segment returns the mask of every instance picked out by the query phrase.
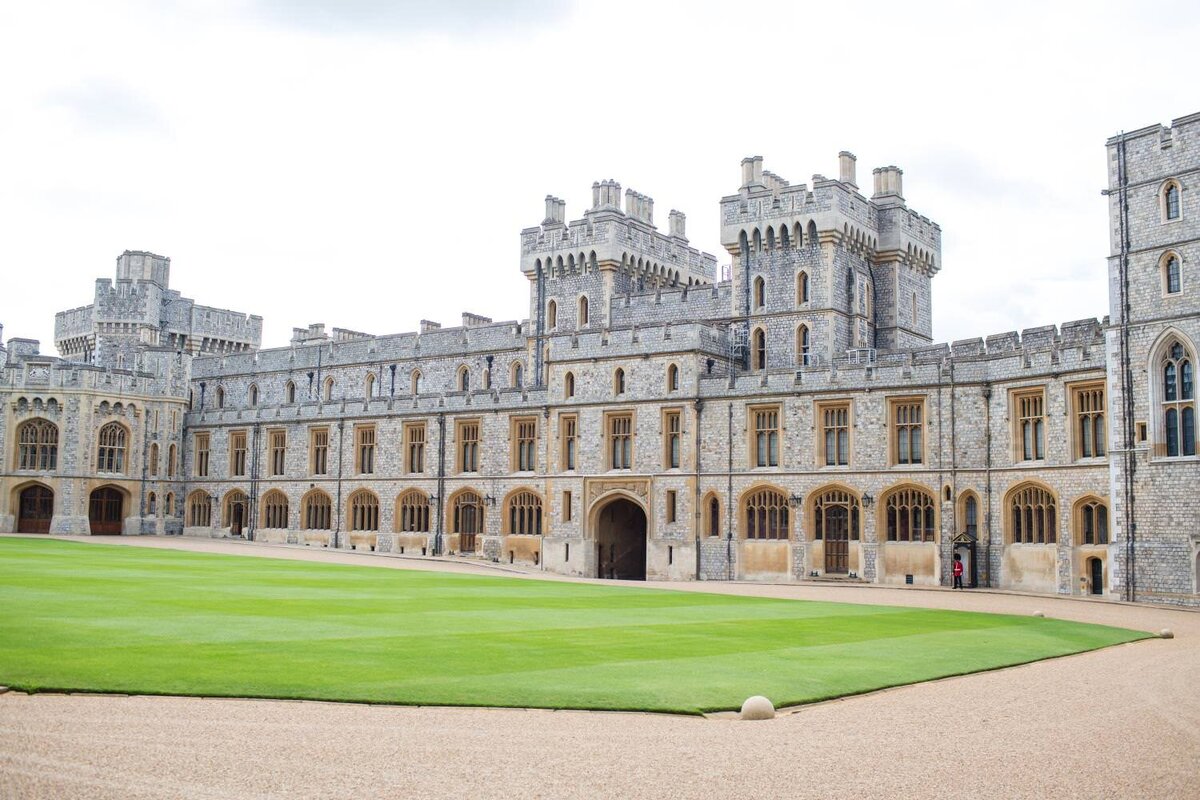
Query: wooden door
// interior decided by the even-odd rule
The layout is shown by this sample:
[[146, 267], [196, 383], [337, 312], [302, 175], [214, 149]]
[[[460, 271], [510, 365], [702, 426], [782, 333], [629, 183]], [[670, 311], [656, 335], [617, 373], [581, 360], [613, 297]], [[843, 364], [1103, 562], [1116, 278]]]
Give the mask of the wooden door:
[[45, 486], [31, 486], [22, 491], [19, 496], [17, 533], [48, 533], [53, 514], [53, 492]]
[[1103, 561], [1099, 558], [1089, 558], [1090, 576], [1090, 580], [1091, 584], [1090, 589], [1091, 594], [1098, 595], [1103, 594], [1104, 581], [1103, 566]]
[[122, 532], [122, 521], [123, 497], [119, 491], [110, 487], [94, 490], [91, 495], [89, 505], [89, 514], [90, 530], [93, 535], [116, 535]]
[[231, 535], [238, 536], [242, 534], [243, 527], [244, 505], [242, 502], [235, 502], [231, 504], [230, 512], [231, 524]]
[[830, 507], [826, 513], [824, 537], [825, 557], [825, 573], [848, 574], [848, 562], [849, 518], [848, 509], [843, 506]]

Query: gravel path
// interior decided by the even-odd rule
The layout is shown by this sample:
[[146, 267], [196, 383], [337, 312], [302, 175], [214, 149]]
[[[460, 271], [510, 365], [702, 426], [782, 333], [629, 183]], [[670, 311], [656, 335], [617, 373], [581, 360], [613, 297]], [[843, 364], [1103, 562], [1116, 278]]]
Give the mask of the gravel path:
[[[1049, 616], [1153, 630], [1170, 626], [1178, 638], [1136, 643], [1004, 670], [921, 684], [805, 707], [765, 723], [636, 714], [519, 710], [374, 707], [331, 703], [173, 698], [0, 694], [0, 798], [182, 798], [469, 797], [478, 798], [636, 797], [641, 798], [746, 797], [1115, 797], [1200, 798], [1200, 614], [1188, 611], [1008, 594], [827, 586], [706, 584], [654, 584], [674, 589], [1018, 613], [1042, 610]], [[121, 544], [395, 567], [495, 572], [487, 567], [205, 540], [131, 538], [104, 540]]]

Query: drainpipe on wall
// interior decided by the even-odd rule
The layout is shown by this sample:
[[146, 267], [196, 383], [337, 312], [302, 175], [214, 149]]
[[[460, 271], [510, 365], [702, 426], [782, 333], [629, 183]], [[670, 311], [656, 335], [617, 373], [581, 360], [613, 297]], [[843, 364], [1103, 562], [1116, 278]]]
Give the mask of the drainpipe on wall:
[[338, 425], [337, 478], [336, 491], [337, 499], [336, 504], [337, 508], [333, 534], [333, 548], [337, 549], [339, 545], [339, 536], [342, 517], [342, 496], [344, 428], [345, 422], [344, 418], [339, 418]]
[[[695, 429], [695, 439], [694, 514], [695, 566], [695, 577], [698, 581], [701, 576], [701, 530], [704, 511], [702, 507], [701, 474], [702, 470], [701, 459], [701, 418], [704, 401], [698, 396], [694, 399], [695, 417], [694, 421]], [[699, 392], [699, 376], [697, 376], [697, 396]]]
[[992, 389], [990, 384], [985, 384], [982, 389], [985, 414], [985, 436], [986, 446], [985, 465], [986, 487], [985, 522], [986, 534], [983, 579], [983, 586], [992, 587], [991, 566], [992, 518], [992, 437], [990, 400], [992, 395]]
[[1134, 424], [1133, 383], [1130, 352], [1129, 231], [1128, 182], [1125, 137], [1122, 132], [1118, 144], [1119, 219], [1120, 253], [1119, 267], [1120, 277], [1120, 322], [1121, 354], [1120, 377], [1122, 396], [1122, 418], [1124, 453], [1123, 510], [1126, 551], [1125, 599], [1130, 602], [1136, 601], [1135, 558], [1136, 517], [1135, 512], [1134, 479], [1136, 468], [1136, 455], [1134, 451]]
[[438, 502], [437, 506], [437, 524], [432, 555], [440, 555], [444, 531], [445, 485], [445, 412], [438, 414], [439, 439], [437, 485]]
[[250, 493], [248, 507], [246, 530], [246, 540], [253, 541], [255, 537], [255, 525], [257, 518], [257, 505], [260, 462], [261, 432], [261, 423], [256, 422], [253, 427], [252, 446], [250, 472]]
[[732, 493], [733, 489], [733, 457], [732, 453], [733, 441], [733, 404], [731, 401], [728, 405], [728, 434], [726, 443], [727, 449], [727, 490], [726, 515], [727, 519], [726, 530], [726, 580], [732, 580], [732, 563], [733, 503]]

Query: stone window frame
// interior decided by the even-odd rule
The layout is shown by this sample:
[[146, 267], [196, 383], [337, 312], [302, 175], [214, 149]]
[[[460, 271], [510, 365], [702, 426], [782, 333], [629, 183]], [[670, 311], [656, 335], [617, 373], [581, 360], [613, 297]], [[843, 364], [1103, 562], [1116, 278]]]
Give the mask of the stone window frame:
[[511, 535], [543, 536], [544, 532], [544, 503], [540, 494], [529, 486], [520, 486], [509, 492], [503, 499], [501, 521], [501, 535]]
[[539, 430], [538, 419], [535, 415], [515, 415], [510, 417], [510, 472], [521, 473], [535, 472], [537, 468], [537, 446]]
[[666, 367], [665, 384], [667, 393], [674, 393], [679, 391], [680, 387], [680, 370], [678, 364], [672, 362]]
[[229, 455], [229, 477], [245, 477], [247, 473], [248, 435], [246, 429], [237, 429], [229, 432], [229, 441], [228, 445]]
[[378, 430], [375, 423], [361, 423], [354, 425], [354, 470], [356, 475], [371, 475], [376, 473], [376, 451], [378, 447]]
[[[928, 412], [929, 405], [927, 395], [898, 395], [889, 397], [886, 402], [887, 416], [886, 426], [889, 466], [901, 468], [925, 469], [928, 463], [929, 445], [929, 437], [927, 433], [929, 425]], [[909, 461], [903, 461], [899, 455], [902, 442], [901, 428], [910, 429], [909, 442]], [[910, 420], [902, 422], [898, 419], [905, 408], [910, 411], [914, 406], [918, 407], [919, 421], [914, 423]], [[912, 456], [912, 441], [911, 430], [915, 428], [919, 429], [920, 445], [920, 453], [915, 461]]]
[[223, 386], [217, 385], [214, 395], [215, 404], [218, 410], [225, 408], [225, 391]]
[[825, 509], [843, 506], [847, 508], [847, 542], [854, 542], [863, 540], [864, 519], [862, 497], [858, 491], [844, 484], [838, 483], [830, 483], [822, 486], [810, 493], [806, 500], [807, 508], [805, 518], [810, 533], [808, 538], [812, 541], [823, 541], [826, 526], [824, 519], [817, 519]]
[[221, 528], [232, 528], [233, 509], [234, 505], [241, 504], [243, 508], [243, 517], [242, 521], [243, 531], [250, 526], [250, 518], [248, 513], [250, 505], [249, 496], [245, 491], [239, 488], [234, 488], [226, 492], [222, 500], [222, 511]]
[[548, 330], [552, 331], [556, 329], [557, 325], [557, 303], [555, 299], [550, 299], [547, 304], [546, 319], [546, 326]]
[[426, 465], [425, 452], [428, 442], [428, 422], [423, 421], [407, 421], [402, 424], [402, 438], [404, 450], [404, 474], [424, 474]]
[[[1177, 177], [1171, 177], [1164, 180], [1159, 188], [1158, 197], [1161, 224], [1168, 224], [1178, 222], [1184, 218], [1183, 209], [1183, 185]], [[1171, 207], [1169, 193], [1173, 187], [1175, 191], [1175, 209], [1176, 213], [1175, 217], [1170, 216]]]
[[[723, 503], [720, 493], [714, 490], [708, 490], [701, 501], [702, 515], [701, 527], [705, 537], [717, 537], [721, 535], [723, 507]], [[714, 503], [716, 504], [714, 516]]]
[[[813, 449], [815, 466], [820, 469], [848, 469], [854, 465], [855, 425], [855, 404], [852, 398], [828, 398], [814, 401], [814, 429], [816, 440]], [[835, 458], [833, 463], [828, 462], [827, 432], [830, 428], [827, 412], [835, 413], [839, 411], [845, 411], [845, 425], [834, 425], [833, 430], [845, 430], [844, 448], [840, 438], [835, 438], [834, 446]], [[839, 461], [837, 457], [844, 454], [844, 461]]]
[[196, 432], [193, 436], [193, 457], [195, 477], [209, 477], [211, 450], [211, 434], [207, 432]]
[[252, 408], [257, 407], [259, 400], [259, 390], [256, 383], [251, 383], [247, 391], [248, 407]]
[[278, 489], [272, 489], [264, 493], [260, 502], [262, 506], [261, 515], [261, 527], [265, 529], [288, 529], [290, 525], [288, 498], [284, 492]]
[[[308, 470], [310, 475], [328, 475], [329, 462], [328, 457], [330, 444], [331, 428], [327, 425], [317, 425], [309, 428], [309, 447]], [[324, 435], [324, 442], [319, 441]]]
[[322, 391], [322, 402], [327, 403], [333, 402], [333, 390], [335, 386], [335, 381], [333, 376], [327, 376], [323, 382]]
[[157, 442], [152, 442], [149, 449], [149, 453], [147, 458], [148, 462], [148, 467], [149, 477], [153, 478], [157, 478], [159, 474], [159, 470], [160, 454]]
[[431, 505], [429, 494], [417, 488], [407, 488], [396, 497], [393, 525], [394, 533], [430, 533]]
[[811, 342], [811, 329], [806, 323], [800, 323], [796, 329], [796, 344], [795, 349], [797, 366], [803, 367], [810, 366], [812, 361]]
[[662, 466], [664, 471], [677, 470], [681, 469], [683, 461], [682, 456], [683, 432], [682, 421], [682, 408], [675, 406], [662, 408], [661, 435], [663, 448], [662, 459]]
[[796, 274], [796, 305], [799, 307], [807, 306], [811, 300], [811, 281], [807, 270], [801, 269]]
[[[632, 471], [636, 459], [636, 442], [637, 434], [635, 409], [615, 409], [605, 411], [603, 415], [605, 450], [605, 470]], [[617, 441], [618, 436], [626, 441], [620, 466], [615, 458]], [[618, 430], [619, 425], [625, 430]]]
[[[1036, 465], [1045, 464], [1047, 459], [1047, 443], [1049, 439], [1046, 431], [1049, 426], [1048, 393], [1045, 385], [1016, 387], [1009, 390], [1009, 400], [1011, 455], [1014, 465]], [[1027, 451], [1025, 437], [1027, 427], [1031, 436], [1032, 451]], [[1026, 457], [1027, 452], [1033, 452], [1031, 457]], [[1032, 413], [1040, 409], [1040, 414]]]
[[513, 388], [522, 388], [524, 381], [524, 367], [523, 362], [519, 359], [515, 359], [510, 363], [509, 370], [509, 385]]
[[[1111, 512], [1105, 499], [1095, 494], [1087, 494], [1077, 499], [1072, 506], [1073, 538], [1075, 546], [1106, 546], [1112, 543]], [[1090, 542], [1086, 541], [1089, 532], [1094, 539]], [[1089, 530], [1089, 520], [1091, 525]]]
[[[939, 504], [935, 492], [920, 484], [905, 483], [889, 488], [880, 495], [877, 517], [878, 541], [893, 544], [912, 544], [937, 543], [940, 538]], [[902, 512], [907, 517], [908, 527], [905, 533], [906, 538], [901, 538]], [[919, 521], [919, 528], [913, 528], [913, 521]]]
[[353, 532], [377, 532], [380, 528], [381, 505], [378, 496], [371, 489], [361, 488], [352, 493], [347, 499], [347, 516], [346, 520], [347, 530]]
[[470, 391], [470, 369], [468, 365], [464, 364], [460, 364], [455, 373], [455, 382], [454, 386], [456, 391], [466, 392]]
[[577, 316], [577, 327], [581, 328], [588, 327], [590, 323], [590, 303], [587, 293], [579, 294], [576, 302]]
[[756, 275], [752, 282], [752, 295], [753, 311], [766, 311], [766, 282], [763, 275]]
[[[973, 489], [965, 489], [959, 493], [956, 511], [956, 517], [960, 524], [960, 532], [974, 536], [978, 541], [979, 531], [983, 526], [980, 521], [980, 517], [984, 516], [983, 506], [978, 492]], [[968, 513], [968, 500], [974, 500], [975, 506], [975, 522], [970, 523]]]
[[574, 373], [571, 371], [567, 371], [564, 376], [563, 387], [563, 393], [564, 399], [571, 399], [575, 397], [576, 385], [576, 381]]
[[376, 377], [375, 373], [369, 370], [364, 378], [364, 400], [370, 400], [375, 395]]
[[664, 508], [664, 519], [666, 524], [672, 524], [678, 522], [678, 497], [676, 489], [669, 489], [665, 491]]
[[[479, 472], [480, 462], [480, 445], [482, 441], [482, 419], [478, 417], [455, 419], [455, 472], [461, 474], [474, 474]], [[466, 438], [468, 434], [473, 434], [471, 439]]]
[[[1107, 396], [1107, 387], [1105, 378], [1067, 383], [1065, 387], [1068, 397], [1070, 421], [1069, 442], [1074, 460], [1107, 460], [1109, 446], [1107, 426], [1108, 419]], [[1091, 453], [1085, 453], [1085, 438], [1083, 434], [1083, 425], [1086, 420], [1091, 431], [1090, 438]], [[1102, 438], [1097, 449], [1097, 430]], [[1098, 393], [1099, 407], [1095, 407]]]
[[289, 379], [285, 384], [284, 391], [284, 404], [291, 405], [295, 403], [295, 382]]
[[301, 509], [300, 526], [302, 530], [333, 530], [333, 501], [329, 493], [320, 488], [312, 488], [301, 498]]
[[[1058, 511], [1060, 504], [1057, 494], [1047, 485], [1039, 481], [1022, 481], [1010, 488], [1005, 494], [1003, 500], [1003, 530], [1005, 543], [1011, 545], [1027, 545], [1056, 546], [1058, 537], [1058, 528], [1061, 518]], [[1020, 525], [1016, 521], [1016, 513], [1020, 513]], [[1038, 540], [1039, 534], [1043, 540]]]
[[[1198, 452], [1195, 420], [1197, 403], [1197, 372], [1200, 367], [1197, 357], [1197, 350], [1188, 337], [1172, 328], [1164, 332], [1151, 350], [1151, 358], [1149, 366], [1151, 405], [1153, 409], [1151, 437], [1153, 441], [1152, 455], [1156, 459], [1195, 459]], [[1179, 452], [1171, 454], [1168, 440], [1167, 415], [1170, 410], [1176, 410], [1177, 443]], [[1165, 375], [1168, 362], [1177, 365], [1175, 376], [1176, 400], [1166, 399]], [[1191, 412], [1193, 435], [1190, 444], [1193, 452], [1188, 454], [1189, 445], [1184, 436], [1185, 427], [1184, 416], [1187, 411]], [[1190, 396], [1185, 391], [1183, 368], [1185, 363], [1189, 365], [1191, 379]], [[1178, 359], [1171, 354], [1176, 344], [1182, 351]]]
[[[1163, 298], [1176, 298], [1183, 295], [1183, 268], [1184, 262], [1180, 253], [1173, 249], [1168, 249], [1159, 258], [1160, 289]], [[1174, 262], [1174, 277], [1178, 287], [1175, 291], [1171, 291], [1172, 261]]]
[[[18, 445], [14, 453], [14, 470], [23, 471], [52, 472], [57, 470], [57, 459], [60, 434], [58, 426], [51, 421], [39, 416], [25, 421], [17, 426], [15, 439]], [[27, 432], [32, 432], [32, 437], [26, 436]]]
[[166, 477], [170, 479], [175, 477], [178, 465], [178, 450], [176, 444], [172, 443], [168, 447], [167, 465], [166, 472]]
[[[782, 466], [784, 461], [784, 448], [783, 407], [781, 403], [759, 403], [746, 405], [748, 441], [747, 443], [748, 467], [753, 470], [764, 469], [776, 469]], [[766, 451], [765, 456], [762, 451], [764, 436]], [[760, 422], [767, 423], [760, 426]]]
[[768, 363], [768, 353], [766, 328], [760, 325], [753, 328], [750, 334], [750, 371], [766, 371]]
[[750, 541], [790, 541], [794, 521], [787, 493], [779, 486], [767, 483], [760, 483], [747, 488], [739, 497], [739, 538]]
[[[125, 474], [128, 464], [129, 452], [132, 447], [132, 436], [131, 431], [124, 423], [114, 420], [104, 424], [97, 433], [97, 443], [96, 456], [97, 472], [112, 474]], [[109, 432], [115, 432], [115, 435], [105, 436]]]
[[559, 463], [560, 471], [573, 472], [578, 469], [578, 415], [573, 413], [559, 414], [558, 422], [559, 438], [560, 442], [559, 449]]
[[187, 507], [186, 520], [188, 527], [211, 527], [212, 497], [205, 490], [196, 489], [188, 495], [185, 502]]
[[[453, 493], [447, 501], [447, 512], [449, 532], [459, 534], [463, 533], [480, 535], [486, 532], [486, 510], [484, 504], [483, 495], [473, 488], [468, 486], [460, 489]], [[464, 530], [464, 517], [469, 516], [464, 513], [469, 506], [473, 511], [473, 517], [477, 524], [471, 525], [477, 530]]]
[[268, 463], [269, 477], [280, 477], [286, 475], [287, 433], [285, 428], [273, 428], [267, 430], [268, 454]]
[[412, 396], [416, 396], [420, 394], [423, 387], [423, 380], [424, 380], [422, 372], [419, 368], [414, 368], [410, 373], [410, 393]]

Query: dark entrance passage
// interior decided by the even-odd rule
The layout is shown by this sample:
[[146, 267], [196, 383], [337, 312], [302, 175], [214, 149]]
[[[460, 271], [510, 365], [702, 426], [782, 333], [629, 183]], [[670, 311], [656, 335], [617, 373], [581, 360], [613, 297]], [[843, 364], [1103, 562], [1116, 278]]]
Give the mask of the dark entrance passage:
[[1103, 561], [1099, 558], [1093, 558], [1088, 559], [1088, 563], [1090, 576], [1090, 593], [1094, 595], [1102, 595], [1104, 586]]
[[17, 533], [48, 533], [53, 514], [53, 492], [45, 486], [34, 485], [25, 489], [19, 494]]
[[825, 572], [831, 574], [848, 574], [849, 511], [845, 506], [832, 506], [827, 510], [825, 518], [824, 544], [825, 554]]
[[596, 528], [597, 554], [597, 577], [611, 579], [644, 580], [646, 576], [647, 521], [644, 511], [634, 502], [623, 499], [616, 499], [604, 506], [597, 515]]
[[231, 535], [235, 536], [239, 536], [243, 534], [245, 507], [243, 503], [235, 501], [231, 505], [230, 509], [231, 525]]
[[89, 514], [90, 532], [94, 535], [119, 535], [122, 531], [123, 509], [123, 496], [116, 488], [106, 487], [92, 491], [89, 503]]

